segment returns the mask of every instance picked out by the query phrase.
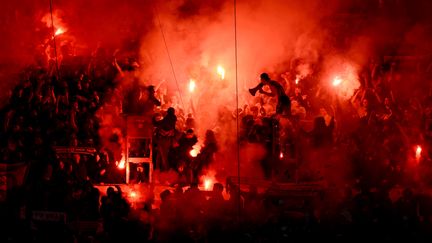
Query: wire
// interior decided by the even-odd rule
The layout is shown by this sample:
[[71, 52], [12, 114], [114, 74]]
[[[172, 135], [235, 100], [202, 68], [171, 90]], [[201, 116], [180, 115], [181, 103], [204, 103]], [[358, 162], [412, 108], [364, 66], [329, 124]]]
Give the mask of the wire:
[[237, 4], [236, 0], [234, 0], [234, 38], [235, 44], [234, 42], [235, 48], [235, 78], [236, 84], [235, 82], [236, 94], [236, 132], [237, 150], [238, 182], [238, 195], [239, 199], [238, 204], [239, 202], [238, 209], [238, 218], [240, 221], [241, 211], [241, 189], [240, 185], [241, 181], [240, 176], [240, 150], [239, 129], [239, 105], [238, 84], [238, 60], [237, 39]]
[[56, 70], [57, 74], [57, 78], [58, 80], [60, 79], [60, 75], [58, 63], [58, 58], [56, 45], [56, 41], [55, 30], [53, 18], [53, 5], [52, 0], [50, 0], [50, 5], [51, 23], [53, 39], [54, 48], [55, 58]]
[[179, 86], [175, 71], [172, 60], [167, 44], [164, 32], [162, 26], [159, 16], [157, 8], [155, 2], [154, 8], [156, 17], [157, 17], [158, 22], [159, 26], [163, 39], [165, 47], [169, 60], [170, 64], [174, 79], [176, 83], [177, 89], [179, 93], [180, 99], [181, 104], [182, 102], [183, 109], [186, 109], [186, 107], [184, 104], [181, 92]]

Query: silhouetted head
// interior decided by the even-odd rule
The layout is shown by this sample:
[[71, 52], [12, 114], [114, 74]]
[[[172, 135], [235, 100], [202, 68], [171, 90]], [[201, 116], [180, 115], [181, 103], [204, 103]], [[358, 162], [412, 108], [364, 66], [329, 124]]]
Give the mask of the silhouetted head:
[[115, 191], [113, 187], [108, 187], [106, 192], [107, 196], [111, 196], [116, 193], [115, 192]]
[[270, 79], [268, 74], [266, 73], [262, 73], [260, 76], [261, 81], [269, 81]]
[[147, 88], [147, 89], [150, 94], [154, 94], [155, 92], [155, 87], [153, 85], [149, 85]]
[[175, 109], [173, 107], [169, 107], [171, 108], [168, 108], [167, 113], [169, 115], [175, 115]]
[[171, 194], [170, 190], [167, 189], [165, 190], [164, 191], [160, 193], [160, 197], [162, 201], [166, 201]]
[[223, 188], [224, 188], [222, 184], [220, 183], [215, 183], [213, 186], [213, 191], [216, 192], [220, 193], [223, 192]]
[[198, 187], [198, 183], [196, 182], [191, 182], [190, 185], [190, 189], [197, 189]]
[[314, 129], [322, 129], [326, 127], [325, 120], [323, 117], [319, 116], [320, 117], [316, 117], [314, 120]]
[[186, 137], [188, 138], [192, 138], [194, 135], [194, 130], [192, 129], [188, 129], [186, 132]]

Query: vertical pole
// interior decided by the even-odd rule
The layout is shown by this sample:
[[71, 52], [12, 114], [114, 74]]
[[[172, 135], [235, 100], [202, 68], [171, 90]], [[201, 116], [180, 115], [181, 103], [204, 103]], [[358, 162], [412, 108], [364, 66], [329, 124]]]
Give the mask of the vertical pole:
[[124, 153], [126, 168], [126, 184], [129, 184], [130, 173], [129, 160], [128, 153], [129, 155], [128, 146], [129, 141], [128, 134], [128, 117], [129, 116], [125, 115], [125, 124], [126, 122], [125, 128], [126, 126], [125, 133], [125, 138], [124, 148], [123, 148], [125, 155]]
[[236, 0], [234, 0], [234, 28], [235, 60], [235, 78], [236, 84], [235, 82], [236, 94], [236, 140], [237, 144], [236, 145], [237, 153], [238, 185], [238, 219], [240, 222], [241, 216], [241, 189], [240, 168], [240, 151], [239, 130], [239, 111], [238, 84], [238, 68], [237, 37], [237, 9]]
[[57, 52], [56, 43], [55, 29], [53, 19], [53, 5], [52, 0], [50, 0], [50, 5], [51, 23], [53, 39], [54, 49], [55, 59], [56, 69], [57, 77], [58, 81], [60, 79], [60, 75], [58, 63], [58, 56]]

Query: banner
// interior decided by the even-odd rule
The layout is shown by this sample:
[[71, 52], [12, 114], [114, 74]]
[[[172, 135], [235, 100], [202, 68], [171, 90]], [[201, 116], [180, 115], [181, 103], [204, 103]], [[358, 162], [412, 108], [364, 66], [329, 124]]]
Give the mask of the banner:
[[66, 215], [64, 212], [44, 211], [32, 211], [32, 220], [42, 222], [53, 222], [66, 223]]
[[20, 186], [23, 184], [25, 178], [24, 178], [26, 174], [27, 166], [25, 163], [14, 164], [10, 164], [0, 163], [0, 201], [2, 202], [6, 200], [8, 190], [15, 187]]
[[54, 147], [56, 154], [82, 154], [93, 155], [95, 152], [96, 154], [96, 149], [92, 147], [63, 147], [58, 146]]

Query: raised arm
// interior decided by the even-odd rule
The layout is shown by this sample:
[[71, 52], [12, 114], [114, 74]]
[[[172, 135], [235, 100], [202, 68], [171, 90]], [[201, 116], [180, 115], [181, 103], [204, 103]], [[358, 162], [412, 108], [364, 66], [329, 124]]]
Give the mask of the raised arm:
[[289, 79], [288, 81], [288, 77], [287, 73], [289, 72], [282, 74], [281, 76], [284, 80], [286, 84], [286, 88], [285, 92], [288, 94], [290, 93], [291, 87]]
[[114, 57], [114, 59], [113, 64], [116, 69], [119, 73], [120, 77], [122, 78], [124, 77], [124, 73], [121, 68], [118, 64], [116, 57]]
[[372, 91], [379, 103], [382, 104], [382, 100], [378, 94], [375, 89], [372, 89]]
[[352, 102], [353, 106], [358, 96], [361, 91], [361, 89], [360, 89], [358, 90], [357, 90], [351, 99], [351, 104]]

